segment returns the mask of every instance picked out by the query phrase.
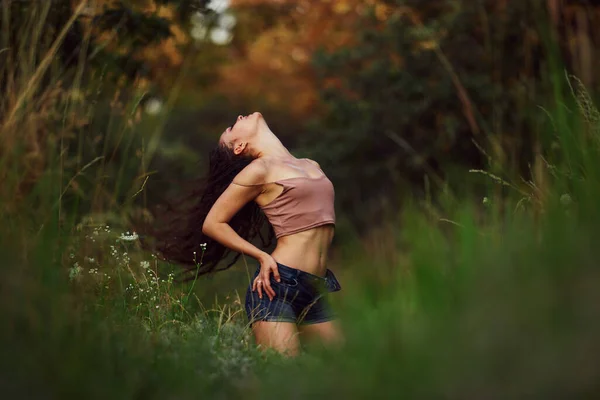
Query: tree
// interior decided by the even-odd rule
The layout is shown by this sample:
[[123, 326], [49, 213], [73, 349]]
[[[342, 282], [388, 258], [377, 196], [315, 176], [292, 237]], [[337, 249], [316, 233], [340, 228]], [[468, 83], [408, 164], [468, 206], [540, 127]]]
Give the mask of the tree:
[[536, 140], [536, 127], [543, 116], [536, 108], [549, 94], [547, 60], [540, 23], [547, 15], [539, 2], [465, 1], [439, 0], [424, 2], [416, 0], [388, 0], [383, 17], [373, 9], [357, 21], [355, 40], [348, 46], [334, 50], [322, 49], [313, 58], [321, 97], [327, 110], [324, 118], [314, 121], [312, 135], [308, 135], [304, 146], [331, 171], [332, 179], [343, 189], [337, 196], [339, 206], [361, 226], [384, 210], [396, 208], [399, 198], [409, 190], [418, 193], [425, 189], [425, 176], [439, 188], [456, 165], [466, 168], [482, 167], [484, 158], [476, 146], [495, 148], [493, 155], [500, 165], [525, 172]]

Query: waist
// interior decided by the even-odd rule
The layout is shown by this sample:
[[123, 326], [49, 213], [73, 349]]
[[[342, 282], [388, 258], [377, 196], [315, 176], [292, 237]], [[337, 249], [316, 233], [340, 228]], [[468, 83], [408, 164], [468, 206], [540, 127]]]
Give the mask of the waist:
[[[303, 284], [315, 288], [321, 288], [331, 292], [337, 291], [341, 289], [341, 287], [337, 279], [331, 270], [326, 269], [323, 276], [315, 275], [308, 272], [291, 267], [281, 263], [277, 262], [278, 270], [282, 281], [287, 282], [295, 282], [298, 284]], [[257, 271], [260, 270], [260, 265]]]
[[272, 217], [269, 220], [275, 232], [276, 238], [279, 239], [283, 237], [286, 237], [308, 231], [313, 230], [317, 228], [328, 226], [335, 227], [335, 219], [324, 219], [313, 221], [305, 221], [301, 223], [298, 221], [293, 221], [293, 223], [287, 222], [283, 223], [279, 220]]
[[329, 248], [333, 238], [334, 230], [333, 226], [322, 226], [317, 228], [287, 236], [282, 237], [277, 240], [277, 246], [271, 254], [276, 261], [288, 266], [316, 275], [325, 275]]

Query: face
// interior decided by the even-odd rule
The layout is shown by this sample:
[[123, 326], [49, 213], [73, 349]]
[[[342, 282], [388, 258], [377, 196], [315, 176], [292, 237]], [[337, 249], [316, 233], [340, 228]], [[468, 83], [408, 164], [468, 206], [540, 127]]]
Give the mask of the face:
[[239, 115], [231, 126], [228, 127], [222, 134], [220, 138], [219, 143], [232, 149], [236, 155], [242, 153], [245, 149], [249, 140], [257, 134], [260, 121], [262, 120], [262, 114], [256, 112], [246, 116]]

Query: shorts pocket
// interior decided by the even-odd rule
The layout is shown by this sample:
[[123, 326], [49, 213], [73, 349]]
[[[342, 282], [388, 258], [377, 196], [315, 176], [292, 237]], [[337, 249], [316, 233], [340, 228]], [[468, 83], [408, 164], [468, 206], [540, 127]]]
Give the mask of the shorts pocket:
[[298, 286], [298, 280], [295, 278], [280, 277], [280, 282], [277, 282], [273, 276], [271, 274], [270, 279], [271, 286], [272, 285], [281, 286], [290, 288], [294, 288]]

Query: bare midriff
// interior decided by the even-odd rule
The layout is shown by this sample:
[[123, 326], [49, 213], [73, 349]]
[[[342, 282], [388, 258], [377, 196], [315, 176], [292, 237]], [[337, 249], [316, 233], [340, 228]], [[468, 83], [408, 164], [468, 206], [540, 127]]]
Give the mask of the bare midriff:
[[271, 256], [278, 262], [287, 266], [304, 271], [317, 276], [325, 276], [327, 265], [328, 251], [334, 235], [334, 224], [328, 224], [300, 232], [280, 237], [277, 241], [277, 245]]

